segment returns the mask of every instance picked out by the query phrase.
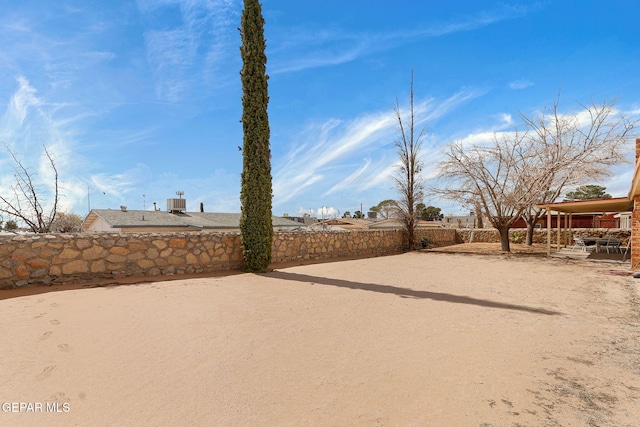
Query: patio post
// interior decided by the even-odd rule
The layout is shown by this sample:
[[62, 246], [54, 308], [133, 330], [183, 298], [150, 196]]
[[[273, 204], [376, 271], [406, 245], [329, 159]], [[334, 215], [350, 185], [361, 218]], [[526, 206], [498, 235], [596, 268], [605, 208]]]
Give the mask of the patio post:
[[571, 213], [565, 213], [564, 216], [564, 240], [563, 238], [564, 243], [564, 247], [567, 247], [568, 245], [568, 237], [567, 233], [568, 227], [568, 221], [570, 214]]
[[556, 247], [557, 245], [557, 249], [558, 253], [560, 251], [561, 241], [561, 215], [562, 213], [558, 211], [557, 214], [557, 228], [556, 226], [557, 232], [557, 239], [556, 237], [557, 242]]
[[569, 243], [569, 244], [573, 244], [572, 235], [572, 217], [573, 213], [571, 211], [569, 214], [569, 219], [568, 234], [567, 239]]
[[548, 206], [547, 209], [547, 256], [550, 256], [551, 252], [551, 211]]

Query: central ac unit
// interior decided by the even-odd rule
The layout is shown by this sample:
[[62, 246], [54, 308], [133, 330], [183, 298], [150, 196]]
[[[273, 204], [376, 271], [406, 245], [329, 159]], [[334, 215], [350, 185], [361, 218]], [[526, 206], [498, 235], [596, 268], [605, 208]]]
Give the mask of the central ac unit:
[[176, 212], [174, 211], [182, 212], [186, 211], [186, 199], [181, 199], [170, 198], [172, 199], [167, 199], [167, 210], [170, 212]]

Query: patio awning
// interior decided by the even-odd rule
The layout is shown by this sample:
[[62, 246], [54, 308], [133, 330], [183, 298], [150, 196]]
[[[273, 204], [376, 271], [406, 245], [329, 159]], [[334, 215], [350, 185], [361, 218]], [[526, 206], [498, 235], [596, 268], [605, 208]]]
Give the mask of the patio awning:
[[[575, 213], [588, 213], [627, 212], [633, 210], [633, 200], [629, 197], [623, 197], [621, 198], [598, 199], [592, 200], [586, 200], [567, 202], [561, 202], [541, 204], [537, 204], [537, 208], [546, 209], [547, 213], [547, 254], [551, 255], [551, 212], [557, 212], [559, 216], [563, 214], [568, 215], [568, 221], [565, 218], [565, 226], [568, 222], [570, 232], [571, 228], [571, 215]], [[559, 252], [561, 245], [561, 221], [558, 217], [557, 226], [557, 249]], [[633, 186], [630, 194], [634, 193]]]
[[627, 197], [623, 197], [621, 198], [598, 199], [592, 200], [586, 200], [567, 202], [559, 202], [542, 204], [538, 204], [537, 207], [553, 212], [572, 213], [583, 213], [606, 212], [625, 212], [633, 210], [633, 201]]

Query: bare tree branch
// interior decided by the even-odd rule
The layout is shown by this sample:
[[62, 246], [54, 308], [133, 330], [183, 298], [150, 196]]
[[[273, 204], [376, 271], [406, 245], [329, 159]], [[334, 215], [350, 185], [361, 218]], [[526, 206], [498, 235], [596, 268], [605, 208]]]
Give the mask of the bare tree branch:
[[522, 216], [528, 224], [527, 243], [531, 243], [535, 224], [544, 212], [536, 208], [536, 204], [555, 201], [566, 188], [602, 178], [610, 174], [609, 167], [627, 162], [624, 144], [627, 136], [637, 123], [631, 121], [615, 108], [615, 100], [580, 106], [584, 109], [575, 115], [562, 114], [559, 109], [559, 97], [549, 109], [543, 110], [540, 114], [530, 117], [520, 114], [525, 130], [524, 134], [518, 131], [494, 136], [492, 144], [464, 146], [461, 142], [455, 142], [447, 147], [444, 160], [440, 163], [439, 180], [445, 184], [441, 188], [429, 188], [437, 194], [466, 205], [479, 205], [493, 226], [500, 232], [502, 249], [506, 251], [510, 250], [508, 231], [515, 221]]
[[[566, 189], [608, 177], [611, 173], [609, 168], [626, 162], [625, 141], [629, 133], [637, 124], [615, 108], [615, 100], [598, 103], [592, 100], [590, 105], [578, 104], [582, 109], [577, 115], [567, 115], [559, 112], [559, 95], [554, 101], [550, 111], [545, 109], [538, 115], [531, 117], [519, 114], [534, 141], [537, 150], [533, 155], [537, 158], [534, 166], [539, 172], [538, 203], [548, 203], [557, 200]], [[532, 244], [535, 225], [545, 212], [532, 205], [523, 212], [523, 218], [527, 224], [527, 244]]]
[[535, 202], [536, 179], [526, 172], [531, 160], [530, 154], [531, 144], [526, 134], [515, 132], [511, 134], [495, 135], [489, 145], [478, 145], [466, 146], [459, 142], [454, 142], [447, 147], [444, 154], [445, 158], [439, 165], [439, 179], [445, 186], [429, 188], [435, 193], [466, 205], [479, 205], [491, 224], [500, 232], [502, 249], [506, 252], [510, 250], [508, 230], [528, 205]]
[[36, 183], [35, 178], [37, 174], [31, 172], [23, 163], [16, 153], [4, 144], [5, 149], [13, 161], [14, 182], [10, 187], [13, 197], [0, 194], [0, 212], [7, 214], [23, 221], [30, 230], [35, 233], [46, 233], [50, 231], [51, 225], [55, 219], [60, 195], [59, 191], [58, 172], [52, 155], [45, 145], [43, 150], [54, 173], [53, 192], [53, 202], [49, 212], [45, 213], [46, 200], [45, 193]]

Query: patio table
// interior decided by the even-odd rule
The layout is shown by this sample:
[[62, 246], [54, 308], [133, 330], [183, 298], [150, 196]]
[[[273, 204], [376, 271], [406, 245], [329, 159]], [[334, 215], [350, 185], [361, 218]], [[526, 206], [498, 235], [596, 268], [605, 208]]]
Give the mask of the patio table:
[[583, 239], [585, 245], [590, 246], [596, 245], [596, 252], [599, 252], [602, 247], [610, 246], [615, 247], [619, 249], [621, 245], [621, 241], [619, 239], [599, 238], [595, 238], [587, 237]]

